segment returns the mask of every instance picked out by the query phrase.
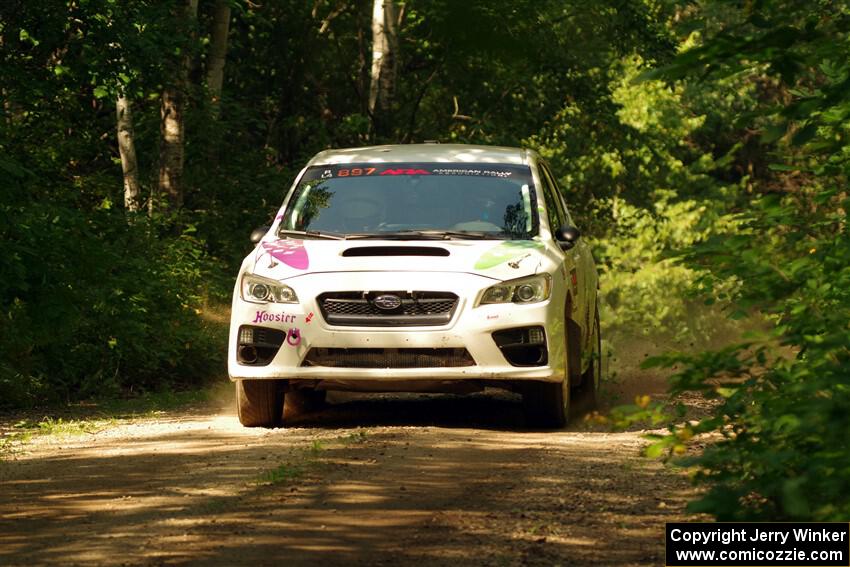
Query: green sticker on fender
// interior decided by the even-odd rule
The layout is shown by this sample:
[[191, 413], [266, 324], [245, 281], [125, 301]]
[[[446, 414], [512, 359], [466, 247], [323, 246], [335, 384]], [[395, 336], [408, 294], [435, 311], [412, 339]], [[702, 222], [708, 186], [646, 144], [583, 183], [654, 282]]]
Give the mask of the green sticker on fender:
[[482, 255], [475, 264], [473, 268], [481, 270], [488, 269], [513, 259], [533, 249], [543, 249], [544, 243], [526, 240], [520, 240], [518, 241], [510, 241], [504, 242], [489, 250]]

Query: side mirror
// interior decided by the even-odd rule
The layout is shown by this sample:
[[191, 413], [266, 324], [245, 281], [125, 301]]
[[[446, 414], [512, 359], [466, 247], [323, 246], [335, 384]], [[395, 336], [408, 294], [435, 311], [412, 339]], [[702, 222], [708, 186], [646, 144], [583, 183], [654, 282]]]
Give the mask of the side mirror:
[[250, 238], [251, 243], [255, 245], [259, 243], [260, 241], [265, 235], [271, 227], [269, 226], [262, 226], [257, 228], [251, 233]]
[[568, 250], [575, 246], [581, 236], [580, 232], [575, 226], [563, 225], [556, 231], [556, 238], [563, 251], [564, 250]]

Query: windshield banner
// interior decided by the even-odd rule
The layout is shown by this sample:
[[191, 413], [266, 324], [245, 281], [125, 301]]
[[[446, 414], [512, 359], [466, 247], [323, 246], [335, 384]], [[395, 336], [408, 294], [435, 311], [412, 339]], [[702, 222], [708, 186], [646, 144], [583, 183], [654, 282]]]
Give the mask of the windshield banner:
[[504, 179], [517, 177], [524, 178], [529, 178], [529, 170], [528, 166], [497, 164], [481, 164], [469, 165], [453, 163], [449, 164], [441, 163], [398, 163], [372, 164], [344, 164], [328, 165], [309, 168], [301, 181], [312, 181], [322, 179], [335, 179], [353, 177], [364, 177], [373, 176], [377, 177], [394, 176], [423, 176], [427, 175], [491, 177]]

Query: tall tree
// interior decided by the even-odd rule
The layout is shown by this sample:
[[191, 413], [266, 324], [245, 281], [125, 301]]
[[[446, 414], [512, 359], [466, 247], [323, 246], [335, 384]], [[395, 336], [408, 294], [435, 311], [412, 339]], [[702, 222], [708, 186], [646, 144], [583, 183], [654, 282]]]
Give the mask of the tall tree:
[[217, 0], [214, 8], [211, 39], [207, 72], [207, 84], [213, 105], [213, 112], [217, 115], [219, 111], [219, 105], [222, 89], [228, 41], [231, 8], [228, 0]]
[[398, 9], [393, 0], [374, 0], [372, 18], [372, 36], [373, 41], [371, 79], [368, 109], [372, 118], [373, 132], [378, 136], [386, 136], [390, 132], [397, 74], [398, 48], [398, 26], [403, 12]]
[[125, 93], [119, 93], [116, 103], [117, 125], [117, 135], [119, 152], [122, 166], [124, 191], [124, 206], [127, 211], [134, 212], [140, 210], [140, 202], [141, 192], [138, 177], [138, 166], [135, 147], [133, 124], [130, 103]]
[[[167, 210], [178, 210], [183, 204], [183, 188], [185, 113], [189, 76], [190, 59], [187, 51], [181, 55], [176, 67], [173, 80], [168, 83], [162, 91], [160, 107], [160, 164], [158, 190], [159, 195], [165, 195]], [[197, 18], [198, 0], [181, 0], [175, 12], [176, 19], [182, 29], [193, 29]], [[155, 199], [151, 199], [151, 211], [157, 204]]]

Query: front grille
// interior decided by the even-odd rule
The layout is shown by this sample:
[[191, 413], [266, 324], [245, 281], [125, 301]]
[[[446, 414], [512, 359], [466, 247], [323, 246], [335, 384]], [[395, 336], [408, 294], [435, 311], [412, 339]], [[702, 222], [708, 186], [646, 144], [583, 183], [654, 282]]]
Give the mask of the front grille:
[[468, 351], [464, 348], [310, 348], [301, 366], [316, 366], [346, 368], [435, 368], [473, 366], [475, 363]]
[[[455, 293], [423, 291], [407, 292], [389, 291], [387, 292], [330, 292], [322, 294], [317, 298], [323, 317], [329, 324], [343, 326], [418, 326], [445, 325], [450, 321], [458, 302], [458, 297]], [[387, 295], [396, 296], [400, 301], [399, 307], [392, 309], [380, 309], [374, 302], [376, 298]]]

